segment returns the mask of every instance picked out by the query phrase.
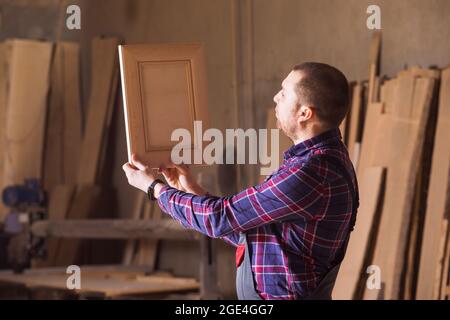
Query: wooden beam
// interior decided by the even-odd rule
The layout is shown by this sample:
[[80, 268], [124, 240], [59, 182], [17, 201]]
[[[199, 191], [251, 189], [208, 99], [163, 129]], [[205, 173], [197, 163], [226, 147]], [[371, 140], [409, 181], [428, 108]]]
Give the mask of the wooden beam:
[[82, 220], [41, 221], [37, 222], [32, 225], [32, 233], [37, 236], [44, 237], [77, 238], [75, 239], [169, 239], [192, 240], [197, 240], [200, 236], [197, 232], [184, 228], [176, 221], [170, 219], [158, 220], [102, 219], [94, 219]]

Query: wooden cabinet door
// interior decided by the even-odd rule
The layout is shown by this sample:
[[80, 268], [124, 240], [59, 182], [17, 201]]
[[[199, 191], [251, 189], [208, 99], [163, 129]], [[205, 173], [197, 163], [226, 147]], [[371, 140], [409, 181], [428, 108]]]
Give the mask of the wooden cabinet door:
[[[162, 165], [170, 166], [172, 149], [179, 141], [171, 141], [171, 135], [174, 130], [182, 128], [189, 131], [191, 139], [184, 148], [192, 154], [192, 160], [195, 151], [202, 148], [202, 143], [194, 144], [194, 121], [202, 121], [202, 131], [208, 128], [207, 94], [206, 74], [203, 47], [198, 44], [140, 44], [136, 45], [125, 45], [119, 46], [119, 52], [128, 152], [129, 161], [133, 153], [154, 169]], [[201, 132], [197, 132], [200, 136], [201, 141]]]

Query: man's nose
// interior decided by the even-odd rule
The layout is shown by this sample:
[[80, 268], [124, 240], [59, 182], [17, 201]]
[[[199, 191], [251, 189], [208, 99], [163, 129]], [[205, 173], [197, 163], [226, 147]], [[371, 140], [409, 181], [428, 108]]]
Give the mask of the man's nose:
[[277, 96], [278, 98], [278, 92], [273, 98], [273, 100], [276, 104], [278, 99]]

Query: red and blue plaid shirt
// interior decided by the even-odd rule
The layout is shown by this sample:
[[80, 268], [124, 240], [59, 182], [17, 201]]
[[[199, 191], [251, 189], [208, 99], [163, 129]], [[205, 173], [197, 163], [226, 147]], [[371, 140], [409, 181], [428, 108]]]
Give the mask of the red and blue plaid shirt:
[[334, 129], [290, 147], [284, 154], [284, 160], [281, 166], [261, 184], [246, 189], [235, 195], [223, 197], [193, 195], [168, 186], [162, 187], [158, 202], [162, 210], [170, 215], [185, 227], [196, 230], [210, 237], [221, 238], [234, 246], [238, 246], [239, 234], [243, 232], [247, 234], [252, 267], [258, 293], [264, 299], [302, 299], [312, 292], [331, 266], [344, 244], [352, 212], [352, 195], [344, 177], [334, 165], [319, 156], [324, 154], [335, 157], [342, 163], [354, 180], [354, 190], [357, 190], [356, 176], [346, 148], [341, 139], [339, 129]]

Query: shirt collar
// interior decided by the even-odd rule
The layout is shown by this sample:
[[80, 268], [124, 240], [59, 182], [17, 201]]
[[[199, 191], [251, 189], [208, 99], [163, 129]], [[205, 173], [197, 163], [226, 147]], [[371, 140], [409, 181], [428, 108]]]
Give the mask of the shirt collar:
[[289, 149], [284, 152], [284, 160], [287, 160], [293, 156], [297, 155], [298, 156], [305, 152], [313, 147], [318, 147], [324, 144], [325, 141], [332, 139], [342, 139], [341, 134], [339, 129], [335, 128], [322, 133], [309, 139], [303, 141], [290, 147]]

